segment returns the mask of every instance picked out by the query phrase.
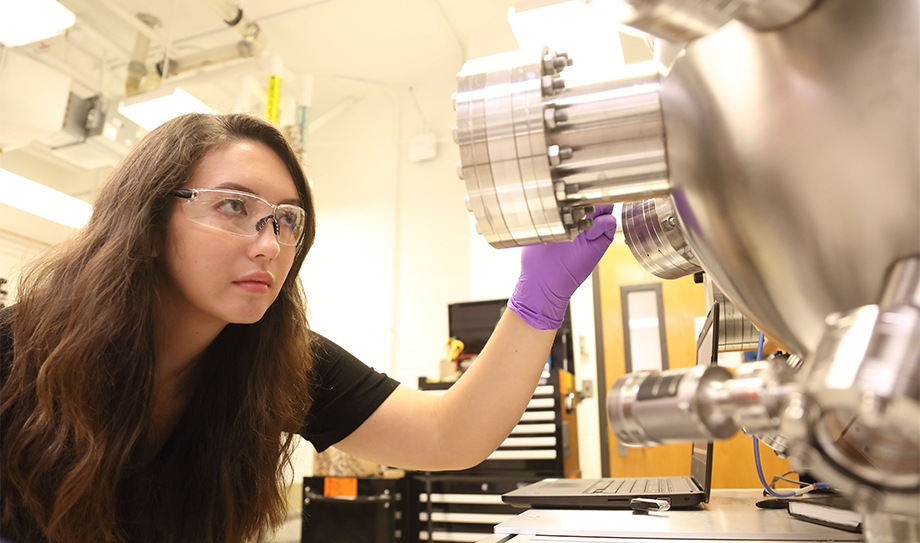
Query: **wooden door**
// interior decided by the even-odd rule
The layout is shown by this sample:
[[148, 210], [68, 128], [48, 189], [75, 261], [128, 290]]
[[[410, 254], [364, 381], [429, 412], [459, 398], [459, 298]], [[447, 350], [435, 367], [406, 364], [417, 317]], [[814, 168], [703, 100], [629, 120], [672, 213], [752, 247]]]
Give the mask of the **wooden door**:
[[[694, 283], [692, 275], [675, 280], [662, 280], [644, 270], [635, 259], [626, 245], [618, 239], [607, 252], [598, 267], [600, 309], [604, 359], [605, 382], [609, 389], [625, 372], [625, 342], [620, 290], [621, 286], [661, 284], [668, 366], [671, 370], [696, 364], [696, 344], [695, 319], [705, 316], [707, 310], [703, 285]], [[685, 443], [645, 448], [618, 448], [617, 439], [608, 426], [607, 430], [610, 476], [683, 476], [689, 473], [690, 443]], [[713, 488], [760, 488], [760, 484], [754, 464], [752, 439], [739, 432], [731, 439], [715, 443], [713, 467]], [[780, 475], [789, 471], [788, 463], [776, 457], [769, 448], [761, 445], [761, 456], [765, 476], [769, 482], [773, 475]], [[601, 406], [606, 406], [606, 391], [602, 391]]]

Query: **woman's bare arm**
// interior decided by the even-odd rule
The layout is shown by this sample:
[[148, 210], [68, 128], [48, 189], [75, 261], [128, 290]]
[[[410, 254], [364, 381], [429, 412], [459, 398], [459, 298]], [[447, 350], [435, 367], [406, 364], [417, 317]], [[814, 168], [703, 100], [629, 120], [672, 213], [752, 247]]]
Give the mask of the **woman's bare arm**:
[[505, 311], [487, 345], [461, 379], [440, 397], [400, 385], [366, 422], [349, 436], [337, 444], [336, 448], [358, 457], [388, 466], [427, 471], [464, 469], [479, 463], [499, 446], [519, 420], [532, 396], [548, 357], [555, 334], [555, 330], [537, 330], [528, 325], [513, 311]]

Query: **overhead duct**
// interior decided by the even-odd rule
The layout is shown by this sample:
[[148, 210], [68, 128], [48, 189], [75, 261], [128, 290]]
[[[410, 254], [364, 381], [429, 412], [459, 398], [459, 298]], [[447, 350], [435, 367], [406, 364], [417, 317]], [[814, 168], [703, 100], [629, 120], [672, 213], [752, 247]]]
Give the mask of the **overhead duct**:
[[70, 94], [62, 128], [57, 132], [39, 140], [51, 149], [52, 154], [80, 167], [91, 169], [114, 164], [136, 143], [140, 136], [140, 127], [119, 112], [114, 102], [98, 94], [88, 98], [82, 98], [71, 92]]

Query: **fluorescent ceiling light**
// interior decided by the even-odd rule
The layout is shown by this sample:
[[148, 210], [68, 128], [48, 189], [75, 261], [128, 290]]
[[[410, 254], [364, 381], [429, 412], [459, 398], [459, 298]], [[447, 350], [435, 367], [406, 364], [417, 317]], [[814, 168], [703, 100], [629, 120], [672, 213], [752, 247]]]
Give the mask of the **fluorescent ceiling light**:
[[539, 50], [546, 46], [560, 53], [566, 53], [574, 61], [574, 65], [565, 69], [564, 74], [567, 79], [573, 76], [585, 77], [583, 66], [590, 66], [593, 76], [599, 71], [612, 71], [624, 65], [622, 49], [617, 28], [620, 4], [613, 0], [593, 0], [589, 2], [582, 0], [557, 1], [535, 0], [522, 0], [508, 10], [508, 20], [514, 35], [521, 49], [525, 51]]
[[67, 226], [78, 228], [86, 224], [92, 213], [92, 205], [88, 203], [8, 171], [0, 168], [0, 202], [19, 209]]
[[120, 113], [132, 121], [149, 131], [174, 118], [187, 113], [206, 113], [215, 114], [214, 110], [183, 89], [178, 88], [165, 88], [127, 98], [119, 105], [118, 109]]
[[55, 36], [75, 24], [75, 14], [54, 0], [0, 0], [0, 43], [12, 47], [30, 43]]

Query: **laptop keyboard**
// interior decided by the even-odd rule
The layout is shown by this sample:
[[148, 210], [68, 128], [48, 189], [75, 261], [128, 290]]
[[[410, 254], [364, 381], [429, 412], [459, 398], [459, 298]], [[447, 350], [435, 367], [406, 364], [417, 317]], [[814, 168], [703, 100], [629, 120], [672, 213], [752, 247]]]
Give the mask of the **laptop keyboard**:
[[586, 494], [621, 494], [668, 493], [672, 492], [671, 480], [664, 478], [657, 479], [655, 478], [648, 479], [642, 478], [640, 479], [615, 479], [608, 481], [603, 481], [585, 490]]

